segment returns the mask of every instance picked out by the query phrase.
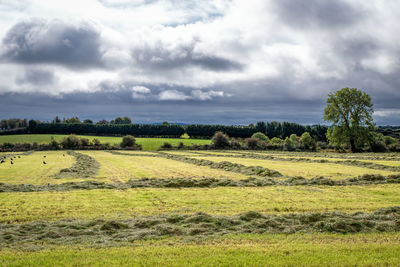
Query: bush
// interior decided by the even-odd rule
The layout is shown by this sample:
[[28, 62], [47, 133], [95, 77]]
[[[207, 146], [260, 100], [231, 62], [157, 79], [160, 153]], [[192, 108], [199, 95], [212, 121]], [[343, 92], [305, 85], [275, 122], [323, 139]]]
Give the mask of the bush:
[[261, 132], [256, 132], [258, 133], [254, 133], [251, 137], [251, 138], [255, 138], [259, 140], [259, 141], [263, 141], [269, 143], [270, 141], [268, 137], [263, 133]]
[[308, 132], [304, 132], [301, 136], [300, 138], [300, 142], [303, 148], [310, 150], [311, 150], [316, 146], [312, 144], [314, 144], [314, 141], [311, 136]]
[[83, 148], [84, 147], [90, 146], [90, 142], [89, 139], [85, 138], [80, 138], [80, 144]]
[[234, 138], [233, 137], [230, 141], [230, 147], [233, 149], [241, 149], [241, 145], [239, 141], [240, 140], [238, 140]]
[[245, 140], [245, 144], [248, 149], [257, 149], [259, 146], [259, 139], [255, 138], [246, 138]]
[[122, 142], [121, 142], [120, 146], [124, 148], [127, 147], [132, 147], [134, 146], [136, 141], [134, 137], [130, 135], [126, 135], [125, 137], [124, 135]]
[[99, 139], [95, 138], [92, 140], [93, 145], [97, 147], [102, 145], [101, 144], [101, 143]]
[[80, 143], [80, 138], [75, 135], [72, 134], [68, 136], [63, 138], [61, 142], [62, 147], [67, 149], [70, 148], [75, 148], [79, 147]]
[[51, 148], [52, 147], [54, 149], [58, 149], [60, 148], [60, 144], [55, 140], [53, 136], [52, 135], [51, 140], [49, 144]]
[[212, 138], [212, 142], [215, 148], [225, 148], [229, 147], [229, 136], [224, 133], [220, 131], [217, 131]]
[[275, 137], [271, 139], [270, 142], [271, 144], [275, 144], [277, 145], [285, 143], [283, 142], [285, 141], [277, 137]]
[[161, 145], [160, 149], [171, 149], [172, 147], [172, 145], [170, 143], [166, 142], [164, 142], [162, 146]]

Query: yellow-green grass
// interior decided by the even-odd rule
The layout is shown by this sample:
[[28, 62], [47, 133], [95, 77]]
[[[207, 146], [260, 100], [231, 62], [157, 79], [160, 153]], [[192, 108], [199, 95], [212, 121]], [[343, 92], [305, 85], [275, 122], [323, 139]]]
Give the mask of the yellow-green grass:
[[118, 155], [103, 151], [82, 151], [80, 152], [91, 156], [97, 160], [100, 164], [100, 170], [96, 176], [96, 180], [119, 182], [124, 182], [133, 178], [141, 178], [145, 177], [152, 178], [171, 178], [175, 177], [180, 178], [202, 178], [206, 177], [219, 178], [244, 179], [247, 176], [240, 174], [217, 169], [213, 169], [205, 166], [198, 166], [169, 159], [158, 157], [138, 156]]
[[229, 162], [241, 164], [247, 166], [259, 166], [278, 171], [286, 176], [301, 176], [305, 178], [311, 178], [319, 176], [322, 176], [334, 179], [341, 179], [358, 176], [366, 174], [376, 174], [387, 175], [396, 174], [396, 172], [358, 167], [356, 166], [344, 166], [340, 164], [328, 163], [315, 163], [303, 162], [281, 161], [274, 160], [252, 159], [246, 158], [224, 157], [195, 157], [197, 158], [204, 159], [216, 162], [228, 161]]
[[199, 154], [199, 151], [162, 151], [165, 153], [175, 155], [184, 156], [193, 157], [197, 156], [201, 156], [201, 154]]
[[281, 155], [283, 156], [278, 156], [276, 157], [287, 159], [293, 158], [296, 159], [301, 158], [313, 160], [317, 160], [336, 161], [343, 161], [356, 160], [362, 162], [372, 163], [384, 165], [389, 166], [400, 167], [400, 159], [398, 160], [379, 160], [351, 158], [352, 159], [346, 158], [333, 158], [323, 157], [323, 155], [320, 157], [315, 157], [317, 156], [311, 157], [294, 156], [286, 155]]
[[[0, 164], [0, 183], [19, 184], [43, 184], [60, 182], [64, 182], [59, 179], [54, 179], [54, 177], [61, 169], [70, 167], [75, 163], [75, 158], [69, 155], [64, 151], [41, 151], [26, 155], [20, 155], [20, 158], [13, 159], [13, 165], [10, 159], [6, 159], [5, 163]], [[42, 162], [46, 162], [46, 165]]]
[[107, 219], [119, 219], [140, 216], [163, 214], [191, 214], [197, 212], [203, 212], [216, 215], [231, 215], [249, 211], [255, 211], [268, 214], [336, 211], [350, 213], [359, 211], [372, 212], [380, 208], [400, 205], [400, 185], [395, 184], [391, 185], [380, 185], [337, 187], [311, 186], [298, 186], [288, 187], [280, 186], [256, 188], [241, 188], [227, 187], [205, 188], [167, 189], [148, 188], [144, 189], [130, 189], [125, 191], [115, 190], [79, 190], [64, 192], [36, 192], [30, 193], [20, 192], [0, 193], [0, 222], [22, 222], [40, 220], [52, 221], [65, 218], [86, 219], [102, 218]]
[[[198, 139], [176, 138], [136, 138], [137, 143], [142, 145], [143, 150], [157, 150], [165, 141], [173, 145], [177, 145], [181, 142], [185, 145], [199, 144], [198, 145], [210, 144], [212, 142], [210, 140]], [[7, 142], [10, 143], [30, 143], [37, 142], [38, 144], [49, 143], [52, 136], [58, 141], [60, 141], [68, 135], [34, 134], [27, 134], [25, 135], [6, 135], [0, 136], [0, 144]], [[86, 138], [90, 140], [97, 138], [102, 143], [118, 144], [122, 142], [122, 137], [93, 136], [78, 136]]]
[[400, 266], [400, 233], [377, 233], [342, 235], [332, 234], [294, 234], [290, 235], [280, 234], [249, 234], [231, 235], [200, 241], [182, 241], [176, 238], [169, 238], [157, 241], [151, 240], [138, 242], [133, 246], [102, 248], [82, 248], [77, 246], [59, 247], [31, 252], [5, 249], [0, 250], [0, 265], [5, 266]]

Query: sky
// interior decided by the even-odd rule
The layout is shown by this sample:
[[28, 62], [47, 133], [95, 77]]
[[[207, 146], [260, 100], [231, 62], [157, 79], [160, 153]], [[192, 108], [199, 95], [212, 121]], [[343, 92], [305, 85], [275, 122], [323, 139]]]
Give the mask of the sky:
[[14, 117], [45, 120], [51, 120], [57, 115], [61, 117], [77, 116], [82, 119], [109, 120], [119, 116], [130, 116], [133, 122], [143, 123], [168, 122], [218, 124], [247, 124], [259, 121], [286, 121], [304, 124], [326, 124], [321, 117], [328, 94], [344, 87], [358, 88], [369, 94], [374, 105], [374, 120], [379, 125], [400, 125], [400, 0], [304, 0], [300, 1], [292, 0], [108, 0], [0, 0], [0, 119]]

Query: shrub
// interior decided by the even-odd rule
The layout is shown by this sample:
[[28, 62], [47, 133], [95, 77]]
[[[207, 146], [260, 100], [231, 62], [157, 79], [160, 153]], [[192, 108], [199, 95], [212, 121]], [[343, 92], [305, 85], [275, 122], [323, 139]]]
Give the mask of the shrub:
[[60, 144], [55, 140], [53, 136], [52, 135], [51, 140], [49, 144], [51, 148], [52, 147], [54, 149], [58, 149], [60, 148]]
[[225, 148], [229, 147], [229, 136], [226, 134], [220, 131], [217, 131], [212, 138], [212, 142], [215, 148]]
[[63, 138], [61, 142], [62, 147], [65, 148], [74, 148], [79, 147], [80, 143], [80, 139], [75, 135], [72, 134], [68, 136]]
[[277, 137], [275, 137], [271, 139], [270, 142], [272, 144], [283, 144], [284, 142], [285, 141]]
[[257, 132], [255, 133], [250, 137], [258, 139], [259, 141], [263, 141], [269, 143], [270, 140], [269, 139], [264, 133], [260, 132]]
[[308, 132], [304, 132], [301, 136], [300, 138], [300, 142], [303, 148], [304, 147], [305, 149], [312, 150], [313, 148], [313, 140], [311, 136]]
[[259, 139], [255, 138], [246, 138], [245, 140], [245, 144], [248, 149], [257, 149], [259, 146]]
[[85, 138], [80, 138], [80, 145], [84, 147], [90, 146], [90, 143], [89, 139]]
[[238, 139], [232, 138], [230, 141], [230, 147], [233, 149], [240, 149], [241, 147], [241, 145]]
[[178, 146], [176, 147], [179, 149], [184, 149], [184, 147], [185, 147], [183, 142], [179, 142]]
[[134, 137], [130, 135], [125, 135], [127, 136], [124, 136], [122, 141], [120, 145], [122, 147], [132, 147], [134, 146], [136, 141]]
[[159, 148], [164, 149], [171, 149], [172, 147], [173, 146], [169, 143], [167, 142], [164, 142], [162, 146]]
[[101, 144], [101, 143], [99, 139], [95, 138], [92, 140], [93, 145], [97, 147], [102, 145]]

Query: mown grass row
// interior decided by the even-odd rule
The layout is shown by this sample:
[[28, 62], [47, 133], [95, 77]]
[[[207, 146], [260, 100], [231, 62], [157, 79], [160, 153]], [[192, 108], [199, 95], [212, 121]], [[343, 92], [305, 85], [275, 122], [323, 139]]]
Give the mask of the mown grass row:
[[195, 212], [202, 212], [210, 214], [227, 216], [248, 211], [253, 211], [268, 214], [339, 211], [348, 213], [355, 212], [372, 212], [377, 209], [400, 204], [400, 184], [389, 184], [385, 185], [341, 186], [293, 186], [245, 187], [187, 188], [183, 189], [175, 188], [142, 188], [122, 190], [74, 190], [66, 192], [18, 192], [0, 193], [0, 222], [7, 223], [17, 223], [41, 220], [50, 221], [72, 218], [89, 220], [101, 218], [106, 219], [118, 219], [129, 218], [133, 216], [149, 216], [163, 214], [191, 214]]
[[255, 187], [278, 186], [318, 186], [322, 185], [327, 186], [346, 186], [380, 184], [400, 184], [400, 175], [383, 176], [379, 175], [364, 175], [355, 178], [351, 178], [340, 180], [334, 180], [323, 177], [319, 177], [308, 179], [298, 177], [276, 180], [278, 179], [265, 178], [261, 179], [255, 178], [251, 178], [239, 180], [229, 179], [201, 178], [194, 179], [192, 178], [165, 178], [161, 179], [155, 178], [149, 178], [131, 179], [125, 183], [107, 183], [95, 181], [70, 182], [58, 184], [39, 185], [25, 184], [10, 184], [0, 183], [0, 192], [29, 192], [52, 191], [90, 190], [99, 189], [112, 189], [123, 190], [135, 188], [202, 188], [225, 187]]
[[149, 217], [140, 217], [123, 220], [96, 220], [84, 221], [72, 219], [52, 222], [33, 222], [22, 224], [0, 224], [0, 248], [20, 247], [26, 244], [41, 242], [59, 245], [81, 244], [93, 246], [99, 242], [108, 245], [119, 245], [145, 239], [155, 239], [167, 236], [206, 236], [251, 233], [257, 234], [274, 233], [284, 233], [288, 234], [301, 233], [339, 233], [343, 234], [365, 232], [395, 232], [400, 231], [400, 207], [391, 207], [380, 209], [372, 213], [360, 213], [348, 214], [337, 212], [311, 213], [299, 214], [267, 215], [252, 211], [232, 216], [218, 216], [201, 213], [197, 213], [189, 215], [161, 215]]
[[55, 178], [68, 178], [72, 177], [81, 178], [85, 178], [92, 177], [96, 174], [100, 167], [100, 165], [93, 157], [73, 151], [67, 151], [67, 154], [72, 156], [75, 157], [76, 161], [75, 162], [71, 167], [62, 169], [60, 171], [58, 174], [56, 174]]
[[[281, 157], [273, 155], [257, 153], [236, 153], [228, 155], [229, 157], [240, 158], [261, 159], [265, 160], [284, 161], [297, 162], [320, 163], [327, 163], [345, 165], [350, 166], [354, 166], [372, 169], [389, 171], [400, 172], [400, 162], [398, 166], [391, 166], [369, 162], [360, 161], [355, 159], [337, 160], [316, 159], [312, 159], [303, 157]], [[225, 154], [210, 153], [202, 152], [201, 154], [202, 156], [219, 157], [227, 157], [227, 155]]]

